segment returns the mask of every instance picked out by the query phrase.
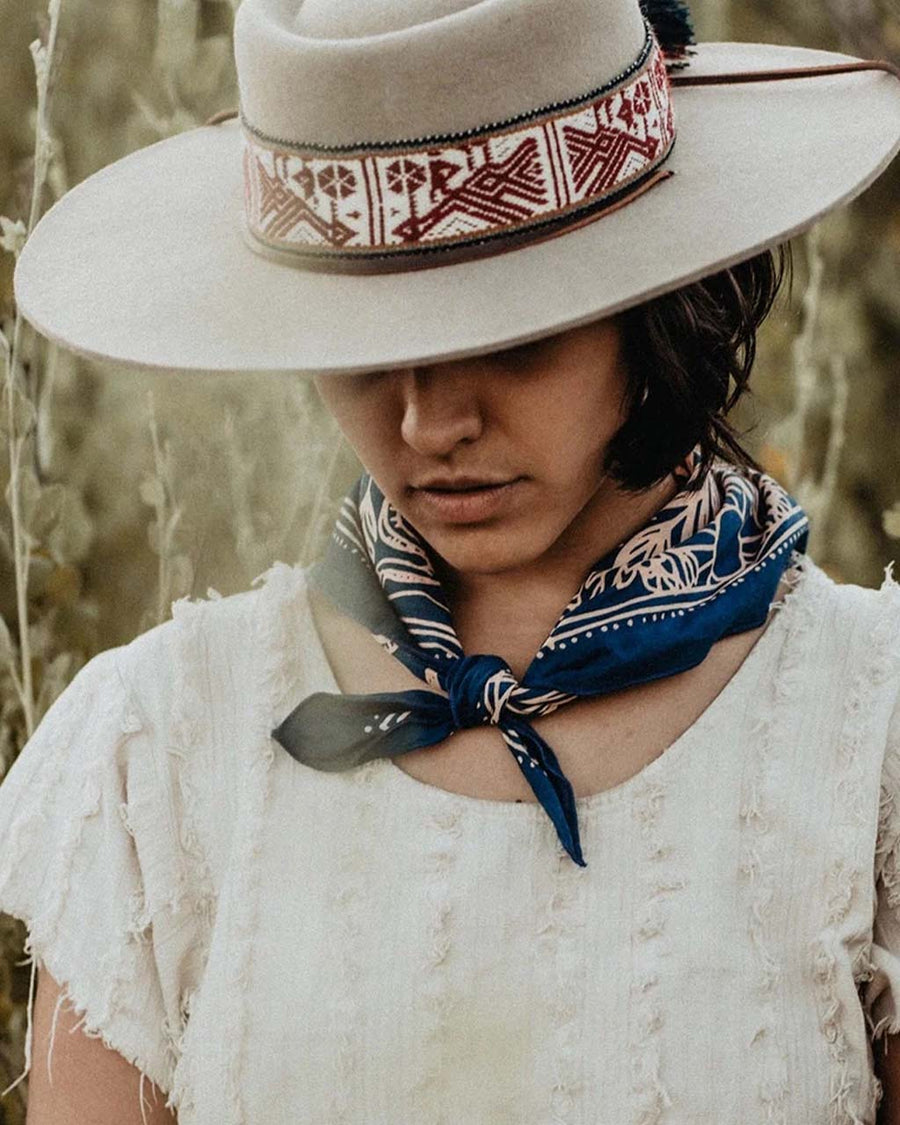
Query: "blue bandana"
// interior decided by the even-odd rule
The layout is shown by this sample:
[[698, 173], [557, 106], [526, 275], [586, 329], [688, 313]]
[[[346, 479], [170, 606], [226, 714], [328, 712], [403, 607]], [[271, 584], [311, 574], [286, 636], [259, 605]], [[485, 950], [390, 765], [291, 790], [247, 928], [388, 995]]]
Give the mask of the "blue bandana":
[[303, 700], [271, 734], [297, 760], [318, 770], [337, 771], [441, 742], [458, 729], [486, 724], [496, 725], [572, 860], [583, 867], [574, 793], [553, 752], [529, 721], [576, 699], [595, 696], [683, 671], [700, 663], [718, 639], [762, 625], [793, 550], [805, 551], [809, 523], [804, 511], [771, 476], [715, 459], [704, 473], [698, 445], [675, 474], [684, 487], [639, 530], [596, 561], [519, 681], [499, 655], [464, 653], [427, 542], [385, 497], [369, 474], [363, 474], [344, 500], [325, 555], [310, 572], [310, 580], [337, 608], [369, 629], [376, 641], [432, 689], [366, 694], [314, 693]]

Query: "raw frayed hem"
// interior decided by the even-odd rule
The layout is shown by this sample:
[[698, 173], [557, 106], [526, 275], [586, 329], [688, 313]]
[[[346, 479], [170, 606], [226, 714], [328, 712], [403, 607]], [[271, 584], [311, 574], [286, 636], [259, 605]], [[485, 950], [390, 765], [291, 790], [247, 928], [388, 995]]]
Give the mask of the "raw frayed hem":
[[873, 1021], [867, 1013], [867, 1022], [869, 1030], [869, 1035], [872, 1041], [885, 1039], [885, 1054], [889, 1048], [889, 1041], [886, 1037], [900, 1034], [900, 1013], [891, 1013], [882, 1017], [877, 1021]]
[[[34, 1032], [33, 1013], [38, 963], [59, 983], [60, 989], [55, 1006], [50, 1031], [47, 1058], [48, 1083], [52, 1086], [52, 1057], [59, 1014], [63, 1006], [68, 1003], [70, 1011], [78, 1018], [69, 1033], [80, 1031], [90, 1038], [99, 1038], [107, 1049], [116, 1052], [140, 1072], [138, 1095], [142, 1121], [146, 1123], [146, 1107], [148, 1103], [144, 1093], [145, 1082], [149, 1081], [154, 1090], [166, 1095], [165, 1109], [175, 1109], [169, 1088], [170, 1084], [163, 1076], [156, 1062], [149, 1059], [137, 1045], [128, 1042], [126, 1037], [115, 1037], [118, 1041], [111, 1039], [99, 1026], [93, 1004], [77, 996], [68, 980], [66, 972], [55, 965], [49, 965], [45, 957], [33, 949], [30, 931], [25, 952], [30, 954], [31, 968], [27, 1009], [27, 1023], [24, 1049], [25, 1059], [24, 1069], [12, 1083], [0, 1092], [1, 1100], [31, 1074], [33, 1062]], [[158, 1103], [154, 1092], [153, 1105]], [[30, 921], [23, 919], [30, 928]]]

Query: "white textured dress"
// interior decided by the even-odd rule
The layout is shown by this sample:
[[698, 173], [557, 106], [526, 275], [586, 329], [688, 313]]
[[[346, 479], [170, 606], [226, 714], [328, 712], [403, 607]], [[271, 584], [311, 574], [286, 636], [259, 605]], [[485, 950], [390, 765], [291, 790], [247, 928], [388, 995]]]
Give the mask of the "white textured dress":
[[887, 572], [881, 590], [838, 584], [806, 559], [787, 598], [734, 677], [698, 720], [644, 770], [609, 791], [577, 800], [587, 868], [572, 863], [541, 806], [457, 795], [418, 781], [385, 758], [343, 774], [320, 773], [293, 760], [269, 735], [307, 692], [337, 689], [312, 623], [303, 569], [279, 563], [239, 595], [175, 603], [173, 620], [91, 660], [51, 709], [0, 787], [0, 909], [29, 923], [29, 948], [63, 984], [88, 1033], [99, 1035], [166, 1091], [182, 1125], [672, 1125], [873, 1123], [880, 1090], [872, 1072], [870, 1037], [900, 1027], [900, 587]]

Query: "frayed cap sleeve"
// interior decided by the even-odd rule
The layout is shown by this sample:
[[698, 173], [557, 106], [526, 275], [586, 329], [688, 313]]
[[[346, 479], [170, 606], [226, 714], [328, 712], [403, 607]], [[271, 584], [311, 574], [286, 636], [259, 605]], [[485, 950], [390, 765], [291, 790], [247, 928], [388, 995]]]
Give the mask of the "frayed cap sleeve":
[[[875, 897], [870, 966], [861, 991], [861, 999], [872, 1038], [900, 1033], [900, 867], [900, 690], [898, 690], [888, 724], [885, 753], [882, 766], [874, 871]], [[886, 578], [885, 585], [892, 595], [888, 609], [892, 614], [895, 627], [891, 649], [895, 666], [900, 664], [900, 586]]]
[[[105, 651], [87, 663], [49, 709], [0, 785], [0, 911], [24, 920], [29, 930], [26, 951], [62, 985], [64, 1002], [82, 1016], [81, 1029], [122, 1054], [165, 1092], [172, 1090], [184, 1020], [183, 1003], [203, 956], [193, 902], [186, 894], [172, 797], [173, 769], [160, 725], [134, 694], [123, 657], [129, 646]], [[31, 1068], [31, 1000], [24, 1074]]]

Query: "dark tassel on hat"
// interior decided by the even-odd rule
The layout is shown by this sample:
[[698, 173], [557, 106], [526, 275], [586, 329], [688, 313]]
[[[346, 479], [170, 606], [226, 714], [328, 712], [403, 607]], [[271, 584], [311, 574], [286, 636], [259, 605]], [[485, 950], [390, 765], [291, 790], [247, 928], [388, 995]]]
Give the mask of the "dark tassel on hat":
[[641, 11], [651, 25], [662, 50], [666, 64], [667, 70], [681, 69], [689, 65], [689, 56], [695, 53], [688, 50], [688, 45], [697, 43], [689, 9], [681, 0], [639, 0]]

